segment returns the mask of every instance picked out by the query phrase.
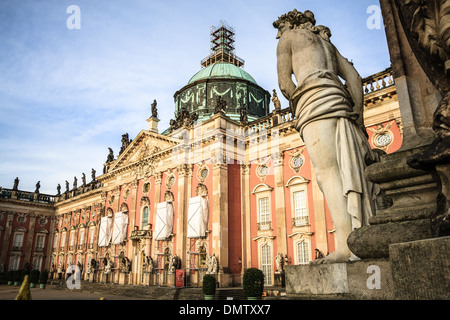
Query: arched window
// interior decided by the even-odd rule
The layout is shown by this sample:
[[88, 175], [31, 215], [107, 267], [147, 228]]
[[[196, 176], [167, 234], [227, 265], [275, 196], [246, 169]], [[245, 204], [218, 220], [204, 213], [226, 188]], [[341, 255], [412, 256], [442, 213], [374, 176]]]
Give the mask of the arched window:
[[263, 244], [260, 249], [261, 268], [265, 276], [264, 284], [267, 285], [272, 285], [272, 249], [270, 245], [268, 244]]
[[308, 264], [311, 260], [310, 245], [309, 241], [298, 241], [296, 245], [296, 252], [297, 264]]

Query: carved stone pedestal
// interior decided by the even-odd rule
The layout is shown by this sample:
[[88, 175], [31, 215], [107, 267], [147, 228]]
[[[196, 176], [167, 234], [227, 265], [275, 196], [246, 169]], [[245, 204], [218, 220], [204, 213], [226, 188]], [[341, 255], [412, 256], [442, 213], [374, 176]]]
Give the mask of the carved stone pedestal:
[[435, 214], [437, 206], [436, 197], [438, 189], [432, 175], [428, 171], [410, 168], [407, 163], [408, 158], [425, 148], [415, 148], [382, 156], [380, 162], [369, 166], [366, 170], [366, 177], [371, 181], [379, 184], [381, 192], [378, 198], [378, 208], [374, 217], [370, 218], [369, 225], [356, 230], [351, 233], [347, 241], [350, 249], [355, 255], [362, 259], [375, 258], [387, 258], [389, 254], [389, 245], [391, 244], [431, 238], [431, 218]]
[[285, 274], [281, 272], [275, 272], [274, 277], [274, 285], [278, 287], [284, 287], [285, 285]]
[[119, 284], [124, 285], [129, 283], [129, 274], [127, 273], [120, 272], [119, 275]]
[[286, 293], [289, 295], [309, 296], [326, 295], [344, 295], [350, 299], [393, 299], [394, 295], [391, 268], [388, 259], [377, 259], [373, 260], [366, 260], [344, 263], [327, 264], [317, 265], [289, 265], [285, 267], [286, 279]]
[[395, 295], [397, 299], [417, 299], [446, 300], [450, 299], [450, 276], [449, 272], [450, 266], [450, 237], [442, 237], [438, 238], [395, 244], [390, 246], [390, 259], [392, 267], [392, 274], [395, 285]]

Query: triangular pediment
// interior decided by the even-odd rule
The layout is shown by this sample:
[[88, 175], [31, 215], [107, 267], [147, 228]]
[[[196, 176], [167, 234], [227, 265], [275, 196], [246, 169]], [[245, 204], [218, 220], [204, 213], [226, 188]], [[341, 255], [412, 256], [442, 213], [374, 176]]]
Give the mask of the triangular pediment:
[[110, 167], [109, 172], [125, 167], [143, 160], [156, 154], [167, 150], [174, 147], [179, 143], [177, 139], [166, 136], [145, 130], [142, 130], [136, 137], [118, 157]]

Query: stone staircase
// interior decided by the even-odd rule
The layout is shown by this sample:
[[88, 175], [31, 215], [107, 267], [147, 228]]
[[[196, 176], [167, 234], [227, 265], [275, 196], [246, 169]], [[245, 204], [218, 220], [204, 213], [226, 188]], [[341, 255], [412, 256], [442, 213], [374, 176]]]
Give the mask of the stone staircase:
[[244, 300], [245, 298], [243, 295], [243, 289], [241, 288], [221, 288], [216, 290], [216, 300]]

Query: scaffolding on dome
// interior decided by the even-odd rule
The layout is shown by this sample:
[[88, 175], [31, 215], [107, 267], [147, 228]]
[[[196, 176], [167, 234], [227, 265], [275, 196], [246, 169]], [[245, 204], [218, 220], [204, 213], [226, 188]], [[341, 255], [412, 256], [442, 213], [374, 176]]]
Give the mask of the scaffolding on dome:
[[211, 36], [211, 53], [208, 57], [204, 58], [201, 62], [201, 67], [206, 67], [212, 64], [216, 63], [225, 62], [230, 63], [238, 67], [243, 67], [245, 62], [244, 60], [234, 54], [234, 41], [235, 32], [234, 34], [234, 28], [230, 27], [225, 21], [220, 21], [220, 26], [218, 27], [212, 26], [210, 34]]

